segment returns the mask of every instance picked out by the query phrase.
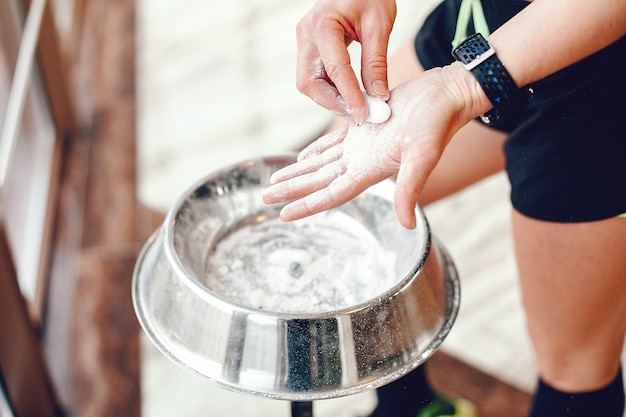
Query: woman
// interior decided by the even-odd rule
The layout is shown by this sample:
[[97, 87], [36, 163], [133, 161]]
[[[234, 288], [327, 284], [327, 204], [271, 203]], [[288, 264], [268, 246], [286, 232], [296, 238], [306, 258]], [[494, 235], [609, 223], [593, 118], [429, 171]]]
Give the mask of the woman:
[[[626, 51], [626, 2], [611, 0], [535, 0], [531, 3], [513, 0], [444, 0], [427, 19], [413, 44], [387, 65], [387, 44], [397, 10], [393, 0], [319, 0], [298, 25], [298, 88], [315, 101], [351, 123], [319, 139], [302, 152], [297, 163], [276, 173], [263, 198], [270, 204], [294, 199], [280, 213], [286, 222], [343, 204], [371, 185], [389, 177], [396, 177], [394, 204], [399, 222], [407, 228], [415, 227], [414, 204], [425, 205], [504, 168], [511, 182], [513, 235], [527, 321], [540, 374], [530, 417], [585, 416], [622, 417], [625, 402], [620, 360], [626, 328], [626, 219], [620, 217], [626, 210], [626, 140], [620, 117], [626, 113], [626, 82], [622, 65]], [[429, 388], [421, 369], [380, 391], [376, 416], [461, 415], [462, 410], [432, 411], [441, 404]], [[363, 123], [369, 114], [357, 78], [351, 68], [346, 47], [353, 40], [362, 45], [361, 82], [368, 94], [389, 101], [392, 117], [380, 126]], [[486, 41], [477, 36], [465, 37], [465, 33], [481, 32]]]

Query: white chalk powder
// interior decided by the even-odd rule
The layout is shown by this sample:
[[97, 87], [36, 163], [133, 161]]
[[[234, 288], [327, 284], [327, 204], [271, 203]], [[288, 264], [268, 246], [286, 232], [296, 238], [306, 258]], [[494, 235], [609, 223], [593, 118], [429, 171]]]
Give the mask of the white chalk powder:
[[362, 92], [365, 98], [368, 106], [369, 111], [369, 115], [366, 122], [377, 124], [382, 123], [388, 120], [391, 115], [391, 109], [389, 105], [383, 100], [379, 98], [370, 96], [366, 92]]
[[397, 279], [395, 271], [396, 254], [382, 247], [366, 229], [354, 219], [339, 211], [329, 211], [297, 221], [286, 223], [273, 219], [240, 228], [221, 239], [207, 259], [207, 275], [205, 285], [229, 301], [251, 308], [271, 311], [296, 313], [329, 311], [355, 305], [376, 297], [392, 287]]

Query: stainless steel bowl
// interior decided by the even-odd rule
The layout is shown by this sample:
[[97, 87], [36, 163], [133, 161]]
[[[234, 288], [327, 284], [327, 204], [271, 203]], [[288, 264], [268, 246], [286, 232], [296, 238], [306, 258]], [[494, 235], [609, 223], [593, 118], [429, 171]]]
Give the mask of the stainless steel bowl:
[[189, 372], [228, 389], [257, 396], [294, 401], [308, 401], [338, 397], [382, 386], [413, 370], [434, 352], [448, 333], [457, 314], [460, 299], [458, 276], [450, 256], [430, 233], [426, 219], [418, 206], [416, 230], [405, 230], [397, 222], [385, 184], [374, 187], [344, 206], [297, 222], [283, 224], [278, 218], [280, 207], [262, 204], [261, 195], [274, 171], [296, 160], [292, 155], [254, 159], [217, 171], [198, 182], [175, 203], [161, 226], [143, 248], [135, 268], [132, 290], [135, 311], [143, 329], [162, 353]]

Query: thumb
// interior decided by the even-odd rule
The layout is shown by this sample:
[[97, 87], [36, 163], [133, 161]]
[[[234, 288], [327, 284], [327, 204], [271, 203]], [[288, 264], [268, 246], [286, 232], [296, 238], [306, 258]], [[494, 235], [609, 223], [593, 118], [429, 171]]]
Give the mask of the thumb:
[[413, 229], [416, 227], [415, 208], [418, 198], [419, 193], [423, 187], [423, 184], [415, 184], [409, 179], [412, 177], [412, 173], [401, 165], [398, 175], [394, 196], [394, 206], [397, 217], [402, 226], [408, 229]]
[[396, 13], [396, 9], [395, 2], [391, 1], [385, 7], [385, 2], [376, 3], [383, 8], [376, 8], [372, 13], [362, 20], [361, 30], [359, 31], [360, 37], [359, 41], [362, 47], [361, 56], [361, 78], [365, 89], [368, 94], [373, 97], [377, 97], [384, 100], [388, 100], [390, 96], [387, 73], [387, 58], [389, 38], [393, 27]]
[[384, 36], [376, 36], [369, 39], [364, 39], [362, 43], [361, 68], [361, 74], [364, 88], [370, 96], [377, 97], [386, 101], [389, 99], [390, 94], [387, 75], [387, 42], [388, 38]]
[[396, 181], [396, 188], [394, 194], [394, 206], [398, 219], [403, 226], [408, 229], [412, 229], [416, 227], [415, 208], [418, 203], [418, 198], [424, 187], [428, 177], [437, 163], [441, 153], [434, 148], [413, 146], [406, 149], [401, 162]]

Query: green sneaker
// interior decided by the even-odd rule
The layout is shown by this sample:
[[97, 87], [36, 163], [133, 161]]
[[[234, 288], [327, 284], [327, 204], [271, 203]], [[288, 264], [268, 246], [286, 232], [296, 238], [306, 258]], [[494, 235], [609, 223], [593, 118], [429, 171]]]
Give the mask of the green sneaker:
[[438, 396], [433, 402], [419, 411], [416, 417], [477, 417], [476, 408], [470, 401], [460, 398], [454, 398]]

